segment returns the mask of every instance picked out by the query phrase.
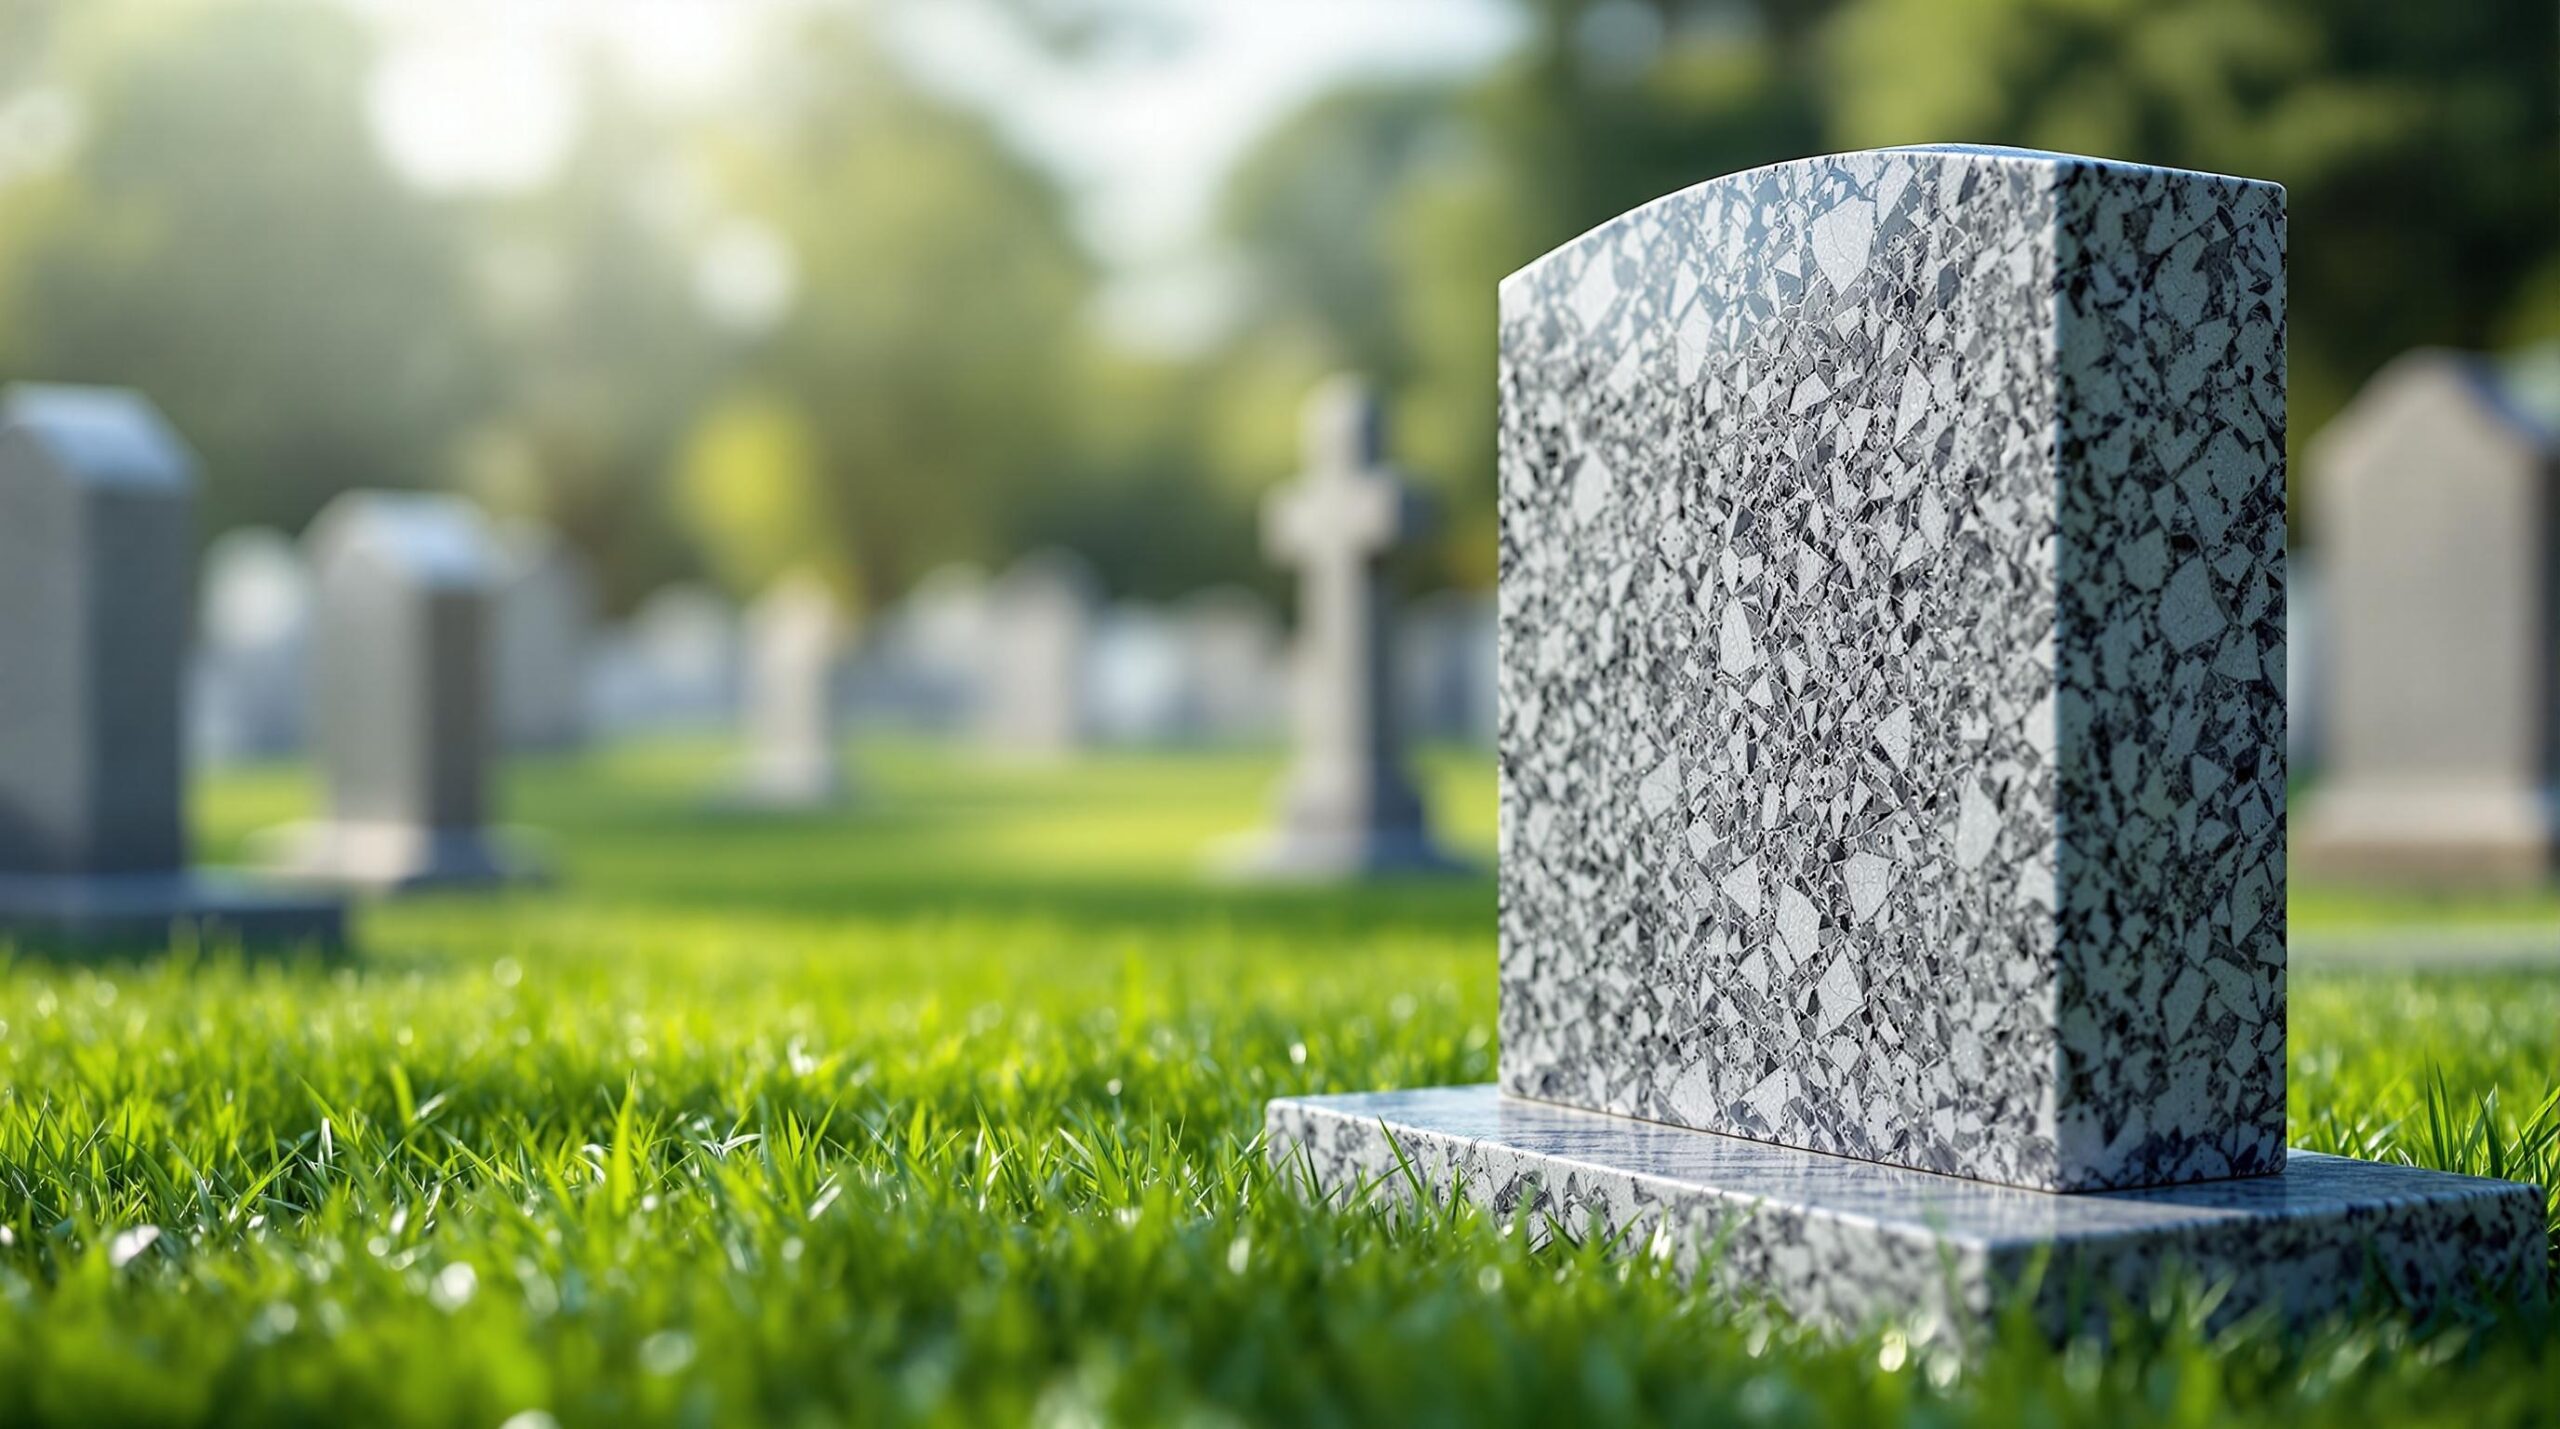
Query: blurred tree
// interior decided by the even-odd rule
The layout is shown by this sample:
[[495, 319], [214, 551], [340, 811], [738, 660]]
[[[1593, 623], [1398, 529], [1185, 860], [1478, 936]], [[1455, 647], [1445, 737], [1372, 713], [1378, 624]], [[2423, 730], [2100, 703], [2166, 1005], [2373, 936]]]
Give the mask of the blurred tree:
[[1494, 289], [1501, 276], [1590, 225], [1706, 177], [1816, 151], [1924, 141], [1973, 141], [2061, 149], [2272, 178], [2290, 187], [2293, 434], [2307, 438], [2381, 362], [2421, 342], [2493, 347], [2560, 331], [2560, 11], [2543, 0], [2494, 0], [2450, 9], [2356, 0], [1520, 0], [1529, 35], [1519, 54], [1490, 74], [1453, 88], [1353, 86], [1315, 101], [1237, 168], [1223, 216], [1258, 278], [1254, 325], [1220, 359], [1246, 388], [1259, 381], [1271, 333], [1308, 334], [1327, 359], [1367, 367], [1393, 383], [1399, 455], [1442, 485], [1455, 510], [1437, 573], [1471, 583], [1492, 579]]
[[1070, 439], [1074, 374], [1088, 354], [1081, 320], [1093, 275], [1069, 233], [1056, 187], [1006, 150], [978, 118], [924, 96], [881, 59], [854, 22], [817, 12], [796, 18], [760, 92], [761, 112], [731, 134], [727, 168], [733, 200], [781, 236], [796, 261], [796, 302], [747, 362], [763, 387], [798, 406], [814, 438], [827, 492], [825, 541], [877, 600], [934, 566], [953, 559], [992, 561], [1006, 554], [1027, 510], [1080, 471]]
[[799, 405], [755, 389], [740, 389], [718, 400], [704, 412], [682, 454], [678, 490], [680, 508], [715, 572], [733, 589], [753, 593], [793, 569], [816, 569], [844, 593], [859, 589], [842, 563], [845, 553], [834, 539], [843, 528], [831, 492], [823, 483], [817, 439]]
[[[1331, 361], [1365, 368], [1390, 384], [1395, 455], [1435, 487], [1444, 505], [1443, 535], [1421, 576], [1482, 587], [1494, 580], [1495, 289], [1503, 276], [1565, 239], [1628, 208], [1707, 177], [1817, 148], [1821, 119], [1813, 100], [1813, 23], [1829, 6], [1785, 3], [1688, 6], [1639, 0], [1534, 0], [1528, 44], [1495, 72], [1461, 87], [1355, 88], [1326, 98], [1275, 131], [1237, 171], [1224, 211], [1229, 233], [1255, 269], [1263, 328], [1301, 327]], [[1262, 381], [1264, 336], [1250, 333], [1223, 359], [1247, 381]], [[1270, 480], [1295, 468], [1272, 462]]]
[[527, 193], [474, 200], [469, 207], [474, 295], [500, 391], [467, 453], [465, 481], [484, 500], [548, 520], [597, 563], [607, 604], [628, 607], [656, 585], [725, 553], [701, 548], [682, 524], [683, 508], [666, 498], [672, 456], [682, 451], [697, 411], [713, 400], [737, 359], [734, 342], [720, 332], [698, 296], [697, 268], [712, 218], [705, 174], [684, 126], [637, 103], [611, 70], [592, 65], [581, 74], [583, 126], [557, 174]]
[[0, 177], [0, 370], [13, 377], [135, 385], [160, 403], [206, 464], [205, 530], [247, 520], [295, 527], [334, 491], [349, 484], [418, 485], [434, 477], [461, 422], [485, 391], [475, 374], [456, 234], [448, 216], [401, 187], [376, 154], [364, 116], [368, 39], [345, 8], [315, 0], [242, 0], [238, 3], [147, 7], [110, 2], [55, 9], [44, 62], [19, 76], [1, 104], [56, 103], [72, 127], [58, 166]]
[[1928, 140], [2018, 143], [2273, 179], [2289, 188], [2290, 387], [2296, 450], [2380, 364], [2413, 345], [2492, 346], [2560, 327], [2560, 6], [2537, 0], [2418, 5], [2382, 0], [1867, 0], [1843, 12], [1830, 39], [1836, 137], [1843, 147]]

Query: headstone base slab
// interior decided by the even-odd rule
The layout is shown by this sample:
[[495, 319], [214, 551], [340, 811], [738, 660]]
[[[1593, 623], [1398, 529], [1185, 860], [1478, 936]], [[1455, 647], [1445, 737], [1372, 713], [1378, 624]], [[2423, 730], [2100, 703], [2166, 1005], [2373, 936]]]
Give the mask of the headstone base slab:
[[1215, 860], [1218, 872], [1235, 881], [1283, 884], [1394, 878], [1459, 877], [1477, 871], [1475, 866], [1446, 852], [1425, 833], [1366, 832], [1340, 835], [1283, 828], [1238, 839]]
[[477, 828], [440, 831], [398, 824], [316, 821], [270, 830], [258, 839], [266, 872], [279, 879], [384, 895], [548, 882], [548, 864], [534, 849], [534, 840], [518, 832]]
[[210, 947], [234, 941], [244, 947], [275, 950], [302, 948], [333, 955], [347, 946], [346, 910], [341, 900], [297, 890], [270, 888], [199, 872], [107, 875], [0, 875], [0, 936], [33, 944], [94, 948], [165, 949], [174, 937], [191, 937]]
[[819, 811], [843, 807], [852, 802], [852, 782], [839, 768], [751, 762], [718, 801], [721, 807], [744, 812], [768, 812]]
[[2523, 787], [2461, 785], [2450, 783], [2340, 783], [2313, 793], [2289, 857], [2290, 872], [2302, 878], [2440, 886], [2513, 887], [2540, 884], [2560, 869], [2560, 794]]
[[2549, 1288], [2542, 1193], [2527, 1185], [2297, 1151], [2278, 1175], [2133, 1191], [2063, 1194], [2002, 1186], [1505, 1096], [1493, 1084], [1409, 1091], [1274, 1099], [1265, 1113], [1269, 1153], [1286, 1178], [1311, 1174], [1320, 1195], [1344, 1198], [1366, 1185], [1388, 1202], [1409, 1202], [1415, 1180], [1442, 1199], [1454, 1188], [1535, 1236], [1614, 1237], [1625, 1251], [1670, 1257], [1685, 1273], [1706, 1262], [1718, 1284], [1760, 1294], [1813, 1323], [1850, 1327], [1893, 1316], [1944, 1332], [1980, 1323], [2027, 1293], [2051, 1333], [2099, 1322], [2113, 1295], [2138, 1308], [2167, 1280], [2226, 1285], [2216, 1323], [2266, 1308], [2296, 1325], [2379, 1297], [2418, 1312], [2465, 1299], [2540, 1299]]

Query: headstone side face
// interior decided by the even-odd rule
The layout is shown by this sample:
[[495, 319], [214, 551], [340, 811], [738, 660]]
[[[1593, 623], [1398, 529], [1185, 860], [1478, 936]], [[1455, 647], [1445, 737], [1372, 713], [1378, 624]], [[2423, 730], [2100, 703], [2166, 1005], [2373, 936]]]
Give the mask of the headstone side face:
[[[2159, 847], [2067, 843], [2091, 797], [2083, 770], [2133, 782], [2114, 799], [2187, 849], [2194, 824], [2229, 840], [2259, 767], [2226, 749], [2225, 804], [2201, 809], [2164, 751], [2202, 737], [2168, 714], [2234, 714], [2229, 699], [2177, 686], [2211, 667], [2165, 659], [2157, 582], [2128, 615], [2124, 580], [2065, 610], [2097, 541], [2133, 521], [2091, 508], [2098, 495], [2215, 515], [2178, 515], [2163, 551], [2208, 561], [2214, 598], [2239, 600], [2258, 550], [2267, 468], [2230, 455], [2197, 411], [2134, 421], [2123, 401], [2220, 321], [2224, 346], [2265, 345], [2266, 314], [2222, 310], [2193, 271], [2281, 253], [2280, 210], [2241, 220], [2204, 176], [2159, 174], [2162, 193], [2125, 197], [2151, 171], [2008, 152], [1885, 151], [1779, 165], [1699, 186], [1621, 218], [1516, 275], [1501, 290], [1502, 1084], [1516, 1094], [1908, 1166], [2058, 1190], [2193, 1178], [2186, 1152], [2210, 1142], [2234, 1175], [2266, 1098], [2237, 1084], [2260, 1073], [2266, 980], [2222, 943], [2091, 947], [2059, 910], [2101, 899], [2106, 878], [2150, 888], [2177, 860]], [[2246, 1072], [2143, 1063], [2106, 1084], [2076, 1059], [2084, 1045], [2160, 1044], [2199, 976], [2218, 1020], [2223, 972], [2242, 1001], [2219, 1057], [2246, 1033]], [[2102, 472], [2136, 438], [2164, 443], [2117, 491]], [[2073, 305], [2142, 324], [2104, 347]], [[2231, 867], [2258, 867], [2256, 829]]]
[[313, 675], [319, 754], [335, 818], [346, 825], [399, 825], [430, 829], [475, 829], [485, 814], [485, 775], [494, 731], [488, 643], [496, 583], [494, 556], [475, 512], [447, 498], [357, 492], [322, 514], [312, 532], [320, 594]]
[[110, 389], [20, 388], [0, 408], [0, 611], [0, 775], [0, 870], [31, 873], [106, 874], [175, 872], [184, 861], [180, 715], [192, 576], [192, 460], [145, 401]]
[[2059, 187], [2057, 681], [2052, 721], [2059, 778], [2052, 812], [2059, 1028], [2058, 1153], [2064, 1177], [2101, 1185], [2181, 1183], [2268, 1173], [2283, 1167], [2285, 1099], [2285, 220], [2282, 190], [2266, 183], [2111, 165], [2068, 169]]

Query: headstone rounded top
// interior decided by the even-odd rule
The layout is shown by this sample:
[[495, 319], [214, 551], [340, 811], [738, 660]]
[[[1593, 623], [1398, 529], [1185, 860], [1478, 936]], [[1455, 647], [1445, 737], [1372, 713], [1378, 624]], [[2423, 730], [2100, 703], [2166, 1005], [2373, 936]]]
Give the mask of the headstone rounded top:
[[2262, 190], [2280, 200], [2283, 187], [2269, 181], [2046, 150], [2005, 146], [1952, 143], [1899, 146], [1806, 157], [1720, 175], [1674, 192], [1604, 222], [1526, 264], [1503, 280], [1506, 291], [1547, 265], [1594, 244], [1615, 241], [1623, 226], [1703, 201], [1720, 189], [1756, 190], [1790, 171], [1844, 176], [1853, 186], [1867, 189], [1871, 207], [1861, 211], [1853, 198], [1819, 227], [1808, 231], [1818, 259], [1854, 270], [1855, 264], [1841, 264], [1842, 253], [1862, 254], [1875, 222], [1892, 207], [1891, 196], [1916, 190], [1951, 195], [1969, 192], [1964, 184], [1911, 184], [1914, 172], [2033, 168], [2037, 170], [2106, 172], [2115, 175], [2168, 175], [2184, 181]]
[[499, 553], [488, 523], [476, 507], [458, 496], [426, 492], [362, 491], [339, 495], [314, 520], [308, 535], [318, 562], [325, 566], [352, 559], [382, 564], [416, 585], [444, 588], [487, 588], [499, 579]]
[[1384, 406], [1375, 387], [1359, 374], [1343, 373], [1324, 380], [1308, 397], [1302, 413], [1302, 442], [1304, 457], [1309, 471], [1368, 470], [1382, 463], [1385, 443]]
[[999, 599], [1013, 598], [1028, 593], [1065, 593], [1084, 606], [1098, 603], [1101, 597], [1101, 582], [1090, 562], [1080, 554], [1065, 547], [1049, 546], [1026, 553], [1009, 566], [996, 585]]
[[[2402, 422], [2441, 422], [2449, 410], [2476, 412], [2481, 428], [2496, 433], [2527, 459], [2560, 454], [2560, 433], [2534, 409], [2533, 394], [2513, 380], [2498, 362], [2479, 354], [2440, 348], [2419, 348], [2397, 355], [2370, 379], [2351, 404], [2314, 439], [2310, 452], [2314, 468], [2324, 472], [2363, 465], [2355, 459], [2379, 429]], [[2396, 469], [2381, 474], [2381, 480], [2399, 480], [2404, 474]]]
[[183, 491], [193, 484], [195, 465], [191, 453], [153, 405], [139, 393], [125, 388], [17, 383], [0, 395], [0, 436], [23, 434], [47, 455], [67, 480], [86, 486]]

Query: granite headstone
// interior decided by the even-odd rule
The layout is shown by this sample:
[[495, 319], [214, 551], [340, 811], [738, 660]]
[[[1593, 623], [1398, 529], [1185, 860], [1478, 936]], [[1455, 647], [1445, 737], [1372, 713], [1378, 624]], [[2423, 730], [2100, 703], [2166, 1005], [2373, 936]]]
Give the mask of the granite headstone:
[[1509, 1215], [1702, 1263], [1818, 1319], [1918, 1311], [1948, 1325], [2030, 1291], [2056, 1328], [2090, 1285], [2144, 1302], [2171, 1266], [2226, 1287], [2218, 1313], [2323, 1314], [2380, 1285], [2419, 1305], [2484, 1288], [2538, 1295], [2547, 1251], [2538, 1190], [2429, 1171], [2285, 1152], [2283, 192], [2264, 183], [2023, 151], [1931, 148], [1804, 159], [1701, 184], [1613, 220], [1510, 277], [1500, 288], [1500, 1085], [1273, 1102], [1271, 1146], [1325, 1189], [1459, 1186]]

